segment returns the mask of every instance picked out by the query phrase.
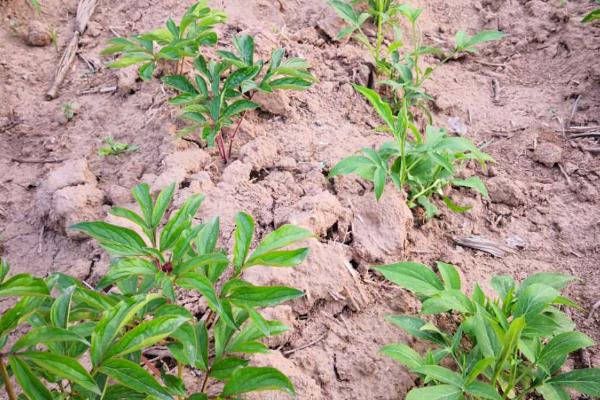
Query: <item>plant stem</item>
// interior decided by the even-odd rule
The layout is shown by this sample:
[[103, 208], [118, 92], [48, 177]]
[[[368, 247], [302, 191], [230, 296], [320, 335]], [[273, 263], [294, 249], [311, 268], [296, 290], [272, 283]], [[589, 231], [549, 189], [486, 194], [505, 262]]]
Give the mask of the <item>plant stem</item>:
[[[183, 378], [183, 374], [184, 366], [179, 362], [177, 362], [177, 375], [180, 380], [184, 379]], [[184, 398], [185, 397], [179, 396], [178, 395], [178, 399], [183, 400]]]
[[201, 391], [203, 394], [206, 388], [210, 372], [210, 368], [207, 368], [207, 370], [204, 377], [201, 388]]
[[16, 395], [8, 374], [6, 367], [4, 363], [4, 359], [0, 357], [0, 374], [4, 383], [9, 400], [17, 400], [17, 396]]
[[[247, 110], [242, 113], [242, 114], [232, 135], [229, 140], [230, 141], [229, 145], [228, 154], [228, 158], [231, 158], [232, 148], [233, 142], [244, 119], [246, 115]], [[251, 101], [253, 97], [256, 92], [254, 92], [249, 96], [249, 100]]]

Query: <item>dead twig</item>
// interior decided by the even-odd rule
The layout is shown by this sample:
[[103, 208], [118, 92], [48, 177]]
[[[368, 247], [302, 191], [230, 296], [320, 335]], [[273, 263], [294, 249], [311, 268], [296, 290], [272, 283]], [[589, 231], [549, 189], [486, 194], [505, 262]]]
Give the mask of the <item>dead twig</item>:
[[90, 89], [78, 92], [78, 95], [83, 95], [99, 93], [103, 94], [104, 93], [111, 93], [116, 91], [118, 87], [114, 86], [109, 86], [107, 87], [97, 87]]
[[559, 169], [565, 178], [567, 182], [568, 186], [571, 186], [571, 182], [572, 183], [570, 178], [563, 167], [561, 163], [558, 163], [558, 165]]
[[328, 327], [325, 332], [320, 336], [316, 339], [305, 344], [289, 350], [283, 351], [282, 354], [287, 355], [289, 355], [295, 352], [305, 349], [318, 343], [323, 340], [328, 336], [329, 331]]
[[586, 132], [582, 133], [569, 134], [569, 139], [580, 138], [587, 137], [591, 137], [600, 138], [600, 132]]
[[496, 257], [503, 257], [509, 254], [514, 254], [515, 250], [509, 246], [503, 243], [485, 238], [480, 236], [474, 235], [459, 237], [453, 237], [454, 242], [461, 246], [468, 247], [486, 252]]
[[54, 78], [46, 94], [46, 99], [51, 100], [56, 98], [58, 94], [58, 90], [66, 75], [66, 74], [70, 67], [77, 52], [79, 44], [79, 39], [86, 29], [89, 19], [93, 13], [97, 4], [97, 0], [80, 0], [77, 11], [75, 29], [69, 42], [59, 62], [55, 71]]
[[591, 321], [592, 318], [597, 309], [600, 308], [600, 300], [598, 300], [591, 308], [590, 312], [588, 315], [587, 320], [590, 321]]
[[37, 164], [39, 163], [43, 164], [48, 163], [60, 163], [66, 160], [64, 159], [47, 160], [33, 159], [29, 159], [11, 158], [10, 160], [14, 162], [23, 163]]

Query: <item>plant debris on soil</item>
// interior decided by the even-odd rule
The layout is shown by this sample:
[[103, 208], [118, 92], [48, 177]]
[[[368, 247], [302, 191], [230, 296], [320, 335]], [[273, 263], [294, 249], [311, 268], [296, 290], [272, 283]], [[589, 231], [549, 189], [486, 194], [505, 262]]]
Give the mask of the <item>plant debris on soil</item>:
[[[294, 329], [267, 342], [274, 351], [256, 358], [256, 364], [274, 366], [292, 378], [301, 399], [402, 399], [415, 382], [405, 368], [377, 353], [382, 344], [412, 340], [383, 320], [385, 315], [414, 313], [419, 303], [412, 296], [377, 277], [368, 266], [410, 260], [430, 264], [437, 259], [456, 265], [469, 289], [478, 281], [489, 294], [489, 277], [506, 273], [518, 280], [539, 271], [571, 273], [580, 279], [566, 293], [584, 308], [571, 314], [579, 329], [600, 342], [600, 312], [589, 312], [600, 299], [600, 142], [600, 25], [580, 23], [593, 4], [579, 1], [421, 0], [414, 3], [425, 9], [421, 22], [425, 41], [439, 45], [451, 42], [455, 31], [499, 30], [509, 35], [502, 41], [485, 45], [477, 55], [461, 58], [441, 67], [426, 88], [431, 95], [437, 123], [472, 140], [497, 160], [483, 176], [474, 165], [468, 175], [479, 173], [489, 188], [490, 201], [466, 191], [453, 196], [473, 209], [467, 214], [445, 213], [429, 222], [408, 207], [398, 191], [388, 189], [377, 203], [369, 185], [353, 175], [327, 180], [328, 169], [358, 148], [379, 145], [386, 138], [374, 131], [378, 119], [351, 84], [368, 84], [371, 76], [368, 53], [355, 43], [334, 41], [342, 22], [323, 0], [285, 1], [245, 0], [211, 1], [211, 5], [228, 13], [228, 23], [218, 28], [224, 44], [234, 34], [254, 34], [259, 55], [283, 46], [289, 55], [306, 58], [319, 82], [307, 91], [261, 96], [262, 109], [248, 113], [236, 140], [230, 162], [224, 165], [215, 150], [174, 136], [181, 123], [166, 100], [169, 96], [158, 81], [142, 85], [135, 69], [109, 70], [99, 54], [110, 37], [141, 33], [162, 25], [169, 16], [179, 17], [190, 4], [174, 1], [100, 1], [79, 41], [79, 51], [54, 101], [44, 99], [63, 49], [68, 43], [77, 6], [76, 0], [43, 0], [39, 16], [25, 0], [0, 0], [0, 255], [10, 261], [14, 273], [27, 272], [40, 276], [55, 271], [68, 272], [93, 285], [107, 269], [110, 261], [97, 244], [66, 228], [76, 222], [106, 218], [111, 205], [134, 205], [128, 188], [145, 181], [156, 191], [175, 181], [179, 188], [176, 205], [195, 192], [207, 195], [198, 218], [222, 217], [222, 245], [230, 245], [235, 212], [242, 210], [255, 216], [260, 237], [287, 222], [313, 229], [317, 237], [309, 241], [310, 255], [301, 267], [274, 271], [257, 267], [245, 276], [252, 283], [288, 285], [306, 291], [305, 298], [265, 311]], [[136, 151], [109, 158], [97, 155], [106, 137], [140, 148]], [[597, 345], [571, 362], [600, 368], [600, 349]], [[78, 104], [77, 112], [68, 119], [63, 111], [65, 104]], [[504, 253], [498, 258], [481, 246], [481, 241]], [[47, 37], [55, 30], [58, 52]]]

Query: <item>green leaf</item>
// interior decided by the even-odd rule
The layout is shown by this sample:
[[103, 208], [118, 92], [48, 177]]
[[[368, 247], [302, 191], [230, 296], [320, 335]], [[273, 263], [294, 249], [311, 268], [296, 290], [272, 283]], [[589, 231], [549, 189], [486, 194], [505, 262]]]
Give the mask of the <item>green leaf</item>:
[[312, 232], [304, 228], [293, 225], [283, 225], [263, 238], [251, 255], [247, 261], [247, 264], [252, 264], [255, 260], [263, 255], [312, 237], [314, 236]]
[[425, 326], [426, 322], [419, 318], [405, 315], [406, 316], [386, 316], [386, 320], [399, 327], [414, 337], [430, 341], [444, 347], [447, 345], [446, 341], [442, 335], [436, 332], [421, 329]]
[[469, 372], [466, 381], [467, 385], [468, 384], [476, 380], [479, 375], [485, 372], [488, 367], [492, 366], [495, 362], [495, 357], [488, 357], [479, 360], [473, 367]]
[[157, 295], [149, 295], [136, 302], [123, 301], [119, 303], [112, 308], [106, 311], [104, 315], [97, 325], [91, 337], [91, 347], [90, 351], [92, 362], [96, 366], [105, 358], [105, 354], [109, 349], [114, 340], [135, 315], [139, 311], [145, 307], [149, 302], [160, 297]]
[[571, 400], [571, 398], [568, 394], [564, 389], [557, 385], [548, 384], [546, 383], [535, 390], [543, 396], [544, 400]]
[[71, 303], [74, 291], [76, 288], [75, 286], [71, 286], [64, 291], [60, 296], [55, 299], [51, 307], [50, 312], [50, 320], [53, 326], [61, 328], [68, 328], [69, 319], [71, 308]]
[[441, 262], [438, 261], [436, 264], [443, 281], [446, 289], [454, 289], [461, 290], [461, 283], [460, 276], [457, 269], [453, 265]]
[[550, 367], [556, 358], [560, 358], [580, 349], [594, 345], [594, 341], [589, 337], [583, 333], [575, 331], [571, 332], [565, 332], [557, 335], [550, 340], [543, 348], [537, 361], [540, 364]]
[[443, 385], [438, 385], [430, 386], [422, 388], [412, 389], [406, 396], [405, 400], [457, 400], [461, 399], [462, 391], [460, 387], [445, 384]]
[[147, 395], [143, 393], [138, 392], [123, 385], [117, 384], [110, 384], [112, 385], [107, 385], [107, 387], [102, 400], [147, 400]]
[[500, 295], [502, 299], [506, 299], [508, 295], [515, 287], [515, 283], [512, 277], [507, 275], [496, 276], [492, 277], [491, 281], [491, 285], [494, 290]]
[[500, 395], [495, 387], [489, 384], [481, 382], [473, 382], [465, 387], [464, 391], [476, 397], [473, 398], [482, 399], [499, 400], [503, 400], [503, 397]]
[[254, 38], [249, 35], [243, 35], [239, 36], [235, 35], [234, 34], [233, 41], [234, 46], [240, 55], [243, 61], [248, 65], [254, 65]]
[[13, 276], [0, 285], [0, 298], [4, 297], [21, 296], [40, 296], [44, 297], [49, 295], [49, 290], [44, 280], [32, 276], [28, 274], [19, 274]]
[[172, 183], [160, 192], [156, 200], [156, 202], [153, 208], [151, 226], [154, 228], [158, 227], [168, 207], [172, 200], [174, 192], [175, 187], [175, 183]]
[[194, 86], [185, 76], [179, 75], [175, 75], [171, 76], [166, 76], [161, 79], [166, 85], [176, 89], [177, 91], [185, 93], [198, 94], [198, 92]]
[[245, 265], [246, 268], [257, 265], [273, 267], [292, 267], [298, 265], [305, 259], [309, 252], [309, 248], [300, 248], [292, 250], [273, 251], [260, 255], [256, 257], [252, 256], [251, 261], [247, 261]]
[[143, 254], [143, 249], [145, 246], [145, 242], [137, 233], [130, 229], [100, 221], [94, 221], [92, 222], [85, 222], [72, 225], [71, 229], [81, 231], [99, 241], [99, 243], [109, 251], [117, 255], [136, 255]]
[[156, 63], [152, 62], [149, 62], [142, 65], [138, 68], [138, 73], [142, 80], [146, 81], [150, 81], [156, 68]]
[[384, 346], [380, 349], [380, 353], [392, 358], [406, 366], [411, 370], [413, 370], [423, 365], [424, 361], [422, 357], [414, 350], [410, 347], [404, 344], [391, 344]]
[[382, 100], [378, 93], [373, 90], [363, 86], [353, 84], [353, 87], [368, 100], [377, 112], [382, 119], [388, 126], [392, 131], [396, 131], [396, 125], [394, 117], [391, 108], [389, 104]]
[[400, 262], [402, 263], [391, 264], [382, 266], [374, 267], [377, 271], [383, 274], [385, 278], [403, 288], [414, 292], [418, 295], [429, 296], [435, 295], [444, 288], [440, 280], [434, 272], [424, 265], [412, 262]]
[[150, 189], [148, 185], [144, 183], [137, 185], [132, 189], [132, 194], [134, 198], [141, 208], [143, 216], [147, 226], [151, 226], [152, 222], [153, 205], [151, 196], [150, 195]]
[[490, 41], [494, 41], [499, 40], [506, 36], [504, 33], [497, 31], [483, 31], [471, 36], [462, 31], [458, 31], [456, 35], [455, 40], [455, 46], [457, 51], [474, 51], [474, 47], [479, 44], [485, 42]]
[[457, 373], [447, 368], [441, 366], [435, 365], [423, 365], [413, 369], [413, 371], [419, 373], [442, 383], [449, 384], [455, 386], [462, 387], [464, 383], [463, 378]]
[[545, 383], [549, 384], [563, 386], [573, 389], [581, 393], [593, 396], [600, 396], [600, 368], [589, 368], [585, 369], [580, 369], [561, 374], [552, 378]]
[[594, 21], [600, 19], [600, 8], [593, 10], [586, 15], [584, 17], [582, 20], [583, 23], [589, 23]]
[[108, 63], [107, 66], [109, 68], [122, 68], [140, 63], [145, 63], [149, 61], [152, 61], [152, 57], [150, 55], [139, 53], [134, 56], [130, 56], [122, 57], [115, 61]]
[[312, 82], [308, 81], [305, 79], [294, 77], [286, 77], [282, 78], [275, 79], [270, 81], [269, 84], [272, 90], [304, 90], [312, 86]]
[[214, 362], [211, 367], [210, 376], [218, 380], [224, 381], [228, 380], [232, 373], [239, 368], [247, 366], [250, 362], [247, 360], [235, 357], [226, 357], [228, 358], [223, 358]]
[[4, 259], [0, 258], [0, 284], [3, 283], [10, 269], [8, 262]]
[[236, 271], [240, 271], [245, 263], [253, 237], [254, 231], [254, 220], [250, 215], [242, 212], [239, 212], [236, 216], [236, 226], [234, 234], [233, 261]]
[[47, 326], [41, 326], [31, 330], [21, 337], [13, 344], [12, 349], [13, 352], [36, 345], [40, 343], [47, 345], [48, 343], [65, 342], [78, 342], [88, 346], [90, 345], [87, 340], [74, 332], [63, 328]]
[[131, 361], [124, 359], [110, 359], [105, 361], [98, 370], [116, 381], [125, 386], [139, 392], [156, 397], [163, 400], [170, 400], [174, 399], [168, 393], [155, 379], [152, 375], [137, 364]]
[[514, 316], [526, 315], [526, 317], [538, 314], [558, 296], [559, 296], [559, 292], [550, 286], [538, 283], [533, 283], [518, 295], [517, 301], [514, 306], [513, 311]]
[[15, 377], [21, 388], [30, 400], [45, 400], [52, 399], [52, 396], [50, 392], [46, 387], [46, 385], [39, 380], [35, 373], [33, 373], [27, 364], [19, 358], [15, 356], [9, 356], [9, 363]]
[[443, 195], [442, 200], [447, 207], [452, 211], [456, 213], [465, 213], [472, 209], [472, 206], [462, 206], [454, 202], [450, 197], [444, 196]]
[[274, 306], [289, 300], [304, 296], [304, 292], [297, 289], [281, 286], [253, 286], [250, 285], [237, 287], [231, 290], [227, 298], [234, 304], [239, 306], [256, 307], [267, 307]]
[[111, 346], [105, 357], [116, 357], [128, 354], [151, 346], [170, 335], [190, 318], [179, 315], [165, 315], [167, 316], [157, 317], [150, 321], [143, 322], [125, 334], [121, 339]]
[[244, 367], [236, 370], [225, 385], [222, 392], [222, 396], [228, 397], [235, 396], [245, 393], [251, 392], [276, 390], [281, 391], [293, 396], [296, 394], [293, 386], [289, 379], [279, 371], [273, 368], [267, 367]]
[[525, 318], [522, 316], [513, 319], [510, 324], [509, 328], [502, 342], [502, 349], [495, 366], [495, 373], [503, 369], [504, 364], [514, 352], [518, 345], [519, 341], [521, 338], [521, 334], [526, 324]]
[[25, 352], [20, 354], [20, 357], [24, 358], [32, 362], [42, 369], [52, 374], [75, 383], [89, 391], [97, 394], [101, 394], [101, 392], [92, 376], [74, 359], [60, 355], [46, 352]]
[[345, 158], [339, 161], [331, 170], [328, 175], [329, 178], [341, 175], [345, 175], [353, 173], [359, 169], [372, 167], [375, 164], [368, 158], [363, 156], [354, 155]]
[[467, 296], [459, 290], [455, 289], [447, 289], [437, 293], [423, 302], [421, 313], [426, 314], [438, 314], [450, 310], [454, 310], [462, 313], [469, 314], [474, 312], [475, 306]]
[[485, 199], [489, 198], [489, 194], [485, 185], [481, 180], [481, 179], [475, 176], [472, 176], [466, 179], [456, 179], [452, 180], [452, 184], [456, 186], [466, 187], [471, 188], [475, 190], [481, 194]]
[[223, 111], [222, 116], [224, 118], [229, 118], [236, 115], [246, 111], [258, 108], [260, 104], [247, 100], [243, 99], [236, 101], [230, 105]]
[[235, 89], [243, 83], [244, 81], [252, 79], [260, 72], [261, 66], [259, 65], [250, 66], [241, 68], [236, 70], [230, 74], [226, 80], [224, 85], [224, 89]]
[[524, 280], [519, 287], [519, 292], [523, 291], [533, 284], [543, 284], [551, 287], [557, 290], [561, 290], [567, 287], [570, 282], [577, 279], [577, 278], [571, 275], [559, 273], [554, 273], [542, 272], [531, 275]]

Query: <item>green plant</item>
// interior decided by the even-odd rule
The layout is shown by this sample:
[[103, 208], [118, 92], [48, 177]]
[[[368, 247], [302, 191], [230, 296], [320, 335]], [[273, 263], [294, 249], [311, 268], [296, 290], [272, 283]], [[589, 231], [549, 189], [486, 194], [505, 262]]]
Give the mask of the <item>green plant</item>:
[[407, 187], [409, 207], [422, 206], [425, 210], [428, 219], [439, 213], [437, 207], [431, 200], [431, 196], [439, 196], [451, 211], [460, 212], [468, 211], [469, 207], [464, 207], [456, 204], [444, 192], [449, 185], [469, 187], [487, 197], [487, 190], [483, 182], [476, 175], [463, 180], [455, 177], [457, 167], [461, 166], [464, 161], [474, 159], [480, 162], [484, 166], [486, 161], [492, 161], [491, 157], [477, 148], [470, 140], [462, 137], [450, 137], [445, 130], [430, 126], [426, 128], [425, 135], [421, 134], [409, 115], [407, 101], [402, 101], [402, 107], [396, 116], [392, 111], [392, 106], [384, 100], [375, 91], [355, 84], [355, 89], [365, 97], [375, 109], [385, 124], [381, 130], [391, 133], [396, 141], [386, 143], [376, 150], [369, 148], [362, 149], [362, 155], [352, 155], [340, 161], [331, 170], [328, 176], [333, 177], [338, 175], [354, 173], [365, 179], [373, 182], [377, 200], [382, 195], [386, 182], [391, 180], [398, 189], [402, 191]]
[[[137, 36], [132, 39], [116, 38], [111, 40], [112, 45], [103, 51], [105, 55], [121, 53], [122, 57], [108, 64], [111, 68], [119, 68], [142, 63], [138, 73], [145, 80], [150, 79], [157, 62], [163, 59], [169, 61], [178, 60], [178, 65], [174, 74], [168, 74], [161, 79], [164, 83], [180, 93], [169, 100], [171, 104], [181, 106], [183, 110], [182, 117], [190, 123], [178, 132], [180, 136], [196, 133], [211, 147], [216, 144], [221, 158], [226, 162], [230, 159], [234, 140], [247, 111], [260, 106], [251, 100], [256, 91], [271, 92], [282, 89], [301, 90], [310, 87], [315, 80], [309, 71], [307, 62], [300, 58], [284, 58], [284, 48], [273, 51], [269, 62], [255, 59], [254, 37], [248, 35], [234, 36], [232, 40], [235, 52], [219, 49], [214, 57], [206, 57], [200, 51], [202, 45], [214, 45], [217, 41], [216, 33], [212, 31], [213, 26], [225, 21], [225, 14], [206, 8], [206, 1], [201, 1], [189, 9], [178, 26], [171, 19], [167, 23], [168, 28]], [[191, 82], [183, 71], [183, 60], [187, 57], [193, 59], [194, 75]], [[237, 118], [237, 124], [231, 133], [224, 130], [234, 124]], [[154, 41], [163, 46], [159, 51], [154, 51]], [[198, 27], [190, 31], [189, 26]], [[262, 71], [267, 64], [267, 71]]]
[[51, 43], [55, 50], [58, 52], [58, 30], [57, 32], [56, 28], [52, 28], [51, 33], [50, 31], [51, 37]]
[[140, 77], [144, 80], [150, 80], [158, 64], [166, 62], [177, 62], [176, 70], [179, 74], [182, 70], [184, 61], [188, 57], [196, 57], [201, 46], [213, 46], [218, 42], [217, 34], [212, 30], [215, 26], [225, 21], [226, 17], [224, 13], [214, 10], [207, 6], [208, 0], [201, 0], [189, 8], [181, 19], [180, 23], [176, 24], [170, 17], [166, 23], [166, 28], [160, 28], [148, 33], [137, 35], [129, 39], [121, 37], [114, 38], [109, 41], [110, 46], [102, 51], [102, 55], [122, 54], [120, 58], [107, 65], [112, 68], [121, 68], [141, 64], [138, 70]]
[[434, 345], [424, 356], [405, 344], [384, 345], [381, 352], [407, 366], [409, 370], [421, 377], [424, 387], [412, 389], [405, 400], [448, 400], [457, 399], [524, 400], [535, 392], [547, 400], [568, 400], [567, 388], [593, 396], [600, 396], [600, 369], [591, 368], [560, 372], [570, 353], [595, 344], [588, 336], [574, 330], [574, 324], [560, 307], [579, 307], [560, 293], [574, 277], [568, 275], [552, 273], [539, 273], [529, 276], [518, 286], [510, 276], [497, 276], [491, 279], [491, 285], [498, 294], [498, 298], [487, 297], [477, 284], [469, 298], [462, 289], [458, 271], [452, 265], [437, 262], [438, 275], [426, 266], [409, 261], [374, 268], [395, 284], [414, 293], [421, 302], [421, 314], [437, 316], [446, 323], [441, 327], [421, 318], [409, 316], [388, 316], [387, 320], [413, 336]]
[[[277, 90], [302, 90], [311, 86], [315, 79], [308, 71], [308, 65], [305, 60], [298, 58], [284, 59], [285, 50], [281, 48], [273, 51], [269, 62], [255, 59], [254, 37], [247, 35], [233, 37], [234, 52], [221, 50], [217, 51], [218, 59], [207, 61], [204, 56], [198, 55], [194, 62], [195, 74], [191, 82], [185, 75], [164, 76], [162, 82], [178, 91], [180, 94], [168, 100], [172, 104], [182, 106], [182, 117], [190, 122], [188, 126], [180, 131], [180, 136], [199, 131], [202, 139], [212, 146], [216, 143], [223, 161], [228, 161], [231, 155], [232, 145], [247, 110], [258, 108], [260, 105], [251, 100], [257, 91], [270, 92]], [[232, 132], [226, 133], [223, 128], [233, 125], [235, 119], [239, 120]], [[227, 150], [226, 140], [230, 144]]]
[[139, 147], [137, 145], [133, 145], [125, 143], [115, 142], [112, 137], [109, 136], [105, 138], [105, 142], [108, 146], [103, 146], [99, 148], [98, 153], [100, 157], [112, 156], [116, 156], [127, 153], [139, 151]]
[[63, 114], [67, 121], [69, 121], [73, 119], [77, 113], [79, 106], [78, 104], [72, 102], [68, 102], [63, 105]]
[[[269, 351], [260, 339], [284, 332], [288, 328], [278, 321], [265, 319], [259, 310], [302, 296], [303, 292], [292, 288], [277, 286], [255, 286], [242, 279], [243, 272], [252, 266], [294, 267], [306, 257], [308, 249], [288, 247], [312, 235], [307, 230], [287, 224], [265, 236], [251, 252], [254, 224], [252, 217], [244, 213], [237, 214], [232, 256], [217, 246], [219, 235], [219, 220], [215, 219], [199, 225], [194, 224], [195, 215], [203, 199], [201, 195], [192, 196], [161, 225], [173, 197], [174, 185], [168, 186], [153, 200], [148, 186], [142, 183], [131, 191], [141, 210], [140, 214], [118, 207], [112, 209], [112, 214], [130, 221], [136, 230], [99, 221], [81, 223], [71, 227], [92, 236], [112, 257], [110, 269], [94, 289], [67, 275], [55, 272], [43, 280], [24, 273], [8, 277], [8, 264], [2, 260], [0, 271], [0, 298], [17, 297], [16, 303], [0, 316], [0, 375], [9, 400], [18, 399], [12, 375], [25, 397], [31, 399], [158, 399], [169, 400], [236, 399], [243, 393], [265, 390], [279, 390], [294, 395], [294, 389], [288, 378], [274, 368], [249, 366], [243, 355]], [[194, 315], [178, 303], [178, 296], [188, 291], [199, 294], [207, 309]], [[202, 376], [197, 393], [189, 393], [182, 378], [186, 367]], [[150, 358], [158, 349], [161, 356]]]
[[[423, 45], [418, 23], [422, 10], [406, 4], [400, 4], [393, 0], [361, 0], [349, 2], [342, 0], [327, 0], [336, 12], [348, 25], [339, 32], [337, 40], [352, 37], [366, 47], [370, 52], [381, 83], [391, 90], [390, 100], [394, 111], [398, 111], [403, 100], [407, 100], [409, 113], [413, 113], [416, 108], [428, 115], [430, 125], [433, 119], [426, 103], [432, 99], [422, 88], [425, 81], [429, 79], [438, 67], [464, 53], [474, 52], [477, 45], [484, 42], [498, 40], [505, 36], [499, 31], [483, 31], [471, 36], [462, 30], [456, 33], [454, 46], [448, 53], [437, 47]], [[410, 28], [409, 44], [405, 43], [404, 35], [400, 27], [401, 16], [408, 21]], [[370, 22], [376, 27], [376, 36], [371, 38], [363, 32], [363, 26]], [[439, 61], [430, 66], [423, 66], [423, 57], [428, 55], [436, 57]], [[387, 41], [388, 35], [393, 35], [393, 40]]]
[[[589, 23], [600, 19], [600, 8], [597, 8], [586, 14], [582, 20], [583, 23]], [[600, 4], [600, 0], [595, 0], [595, 4]]]

